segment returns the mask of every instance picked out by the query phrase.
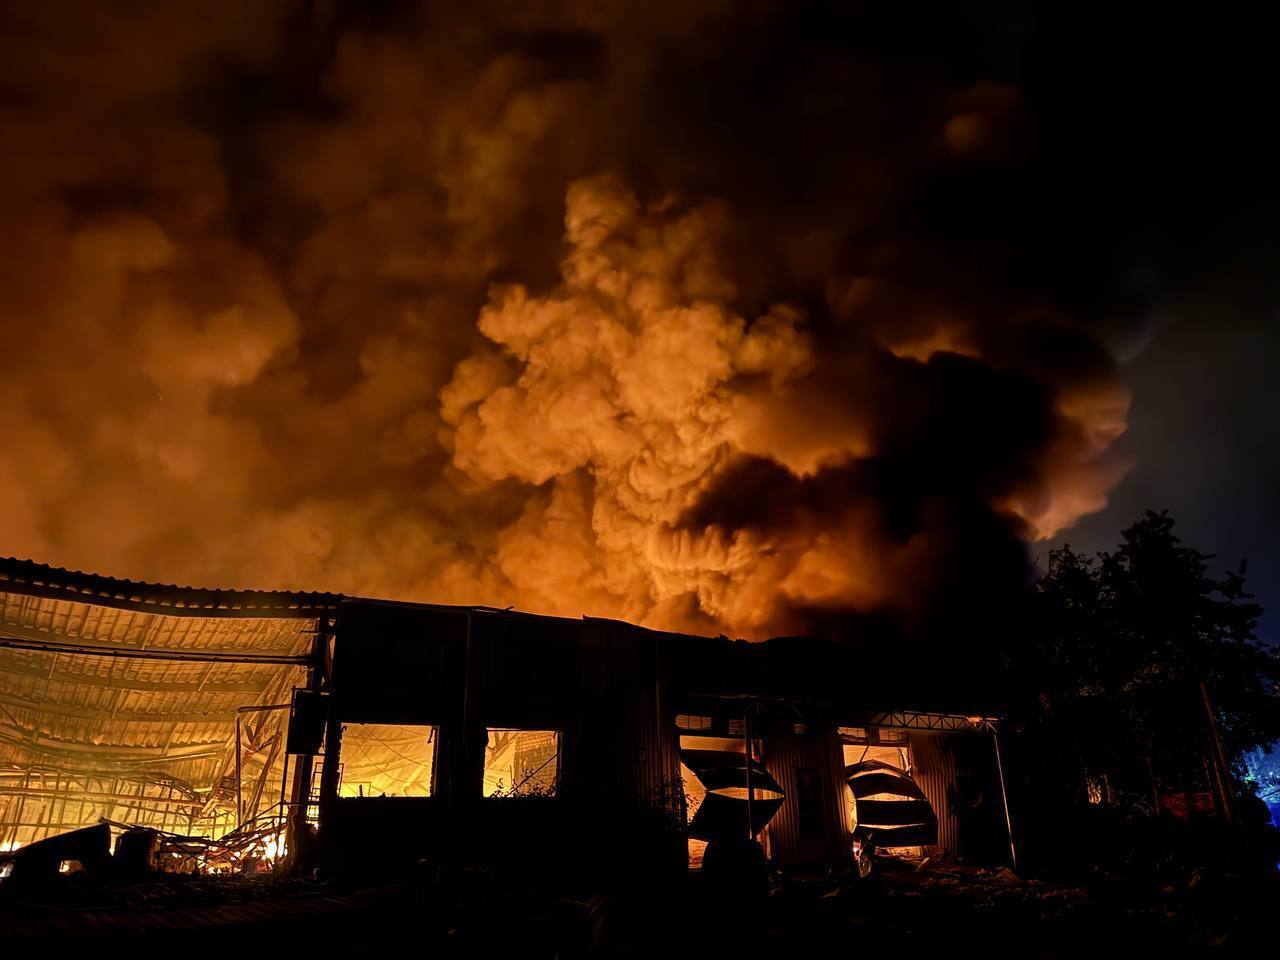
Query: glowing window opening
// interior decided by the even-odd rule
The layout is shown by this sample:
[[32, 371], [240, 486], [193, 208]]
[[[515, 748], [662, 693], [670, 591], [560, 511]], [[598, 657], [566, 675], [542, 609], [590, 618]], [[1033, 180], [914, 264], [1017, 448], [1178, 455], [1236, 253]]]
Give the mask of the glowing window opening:
[[713, 725], [713, 720], [712, 716], [678, 714], [675, 719], [677, 728], [683, 730], [706, 731], [710, 730]]
[[338, 793], [340, 797], [368, 798], [373, 797], [430, 797], [433, 792], [433, 779], [438, 738], [436, 728], [430, 725], [414, 724], [367, 724], [349, 723], [344, 725], [341, 743], [341, 761]]
[[485, 752], [483, 796], [487, 798], [538, 797], [557, 797], [560, 789], [561, 731], [506, 728], [488, 728]]

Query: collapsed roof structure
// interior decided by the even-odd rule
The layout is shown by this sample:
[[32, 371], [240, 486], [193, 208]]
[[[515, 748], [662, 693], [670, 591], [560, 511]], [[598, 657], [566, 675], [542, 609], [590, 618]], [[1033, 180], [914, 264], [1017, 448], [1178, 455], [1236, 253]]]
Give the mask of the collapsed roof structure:
[[291, 689], [302, 684], [316, 641], [331, 624], [339, 598], [330, 594], [208, 590], [126, 581], [9, 558], [0, 560], [0, 845], [10, 848], [107, 818], [179, 832], [216, 836], [257, 815], [278, 798], [284, 778], [283, 720]]

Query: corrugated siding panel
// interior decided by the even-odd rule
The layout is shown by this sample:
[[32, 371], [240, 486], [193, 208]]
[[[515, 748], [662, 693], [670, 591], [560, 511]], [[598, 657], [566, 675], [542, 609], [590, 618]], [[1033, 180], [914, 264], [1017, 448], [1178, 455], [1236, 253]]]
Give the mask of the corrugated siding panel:
[[946, 851], [972, 862], [992, 864], [1005, 863], [1008, 858], [1008, 837], [992, 736], [987, 734], [957, 732], [947, 733], [912, 733], [909, 737], [915, 769], [915, 778], [937, 813], [939, 822], [939, 843], [927, 852]]
[[[850, 849], [847, 824], [844, 816], [842, 763], [839, 745], [831, 725], [809, 719], [806, 734], [796, 734], [791, 721], [765, 725], [765, 767], [782, 786], [788, 797], [767, 829], [769, 855], [774, 861], [785, 866], [842, 859]], [[797, 768], [817, 769], [820, 780], [817, 793], [820, 804], [820, 827], [809, 834], [802, 834], [798, 798]]]
[[[629, 688], [630, 698], [620, 698], [618, 704], [630, 729], [630, 738], [634, 746], [633, 779], [635, 795], [644, 806], [655, 807], [664, 806], [673, 811], [682, 811], [683, 793], [680, 778], [679, 742], [672, 708], [661, 701], [658, 679], [661, 668], [661, 653], [658, 641], [645, 637], [636, 651], [646, 662], [630, 664], [637, 685]], [[633, 709], [627, 709], [629, 699]]]
[[585, 620], [581, 632], [582, 644], [579, 713], [570, 734], [574, 772], [580, 795], [594, 798], [605, 807], [653, 807], [671, 803], [676, 810], [681, 797], [677, 733], [669, 707], [659, 702], [658, 675], [661, 668], [661, 653], [652, 637], [634, 627], [605, 621]]
[[909, 737], [914, 779], [921, 788], [938, 818], [938, 843], [925, 849], [926, 854], [933, 855], [941, 851], [956, 853], [959, 848], [959, 822], [952, 801], [956, 779], [956, 761], [951, 734], [910, 732]]

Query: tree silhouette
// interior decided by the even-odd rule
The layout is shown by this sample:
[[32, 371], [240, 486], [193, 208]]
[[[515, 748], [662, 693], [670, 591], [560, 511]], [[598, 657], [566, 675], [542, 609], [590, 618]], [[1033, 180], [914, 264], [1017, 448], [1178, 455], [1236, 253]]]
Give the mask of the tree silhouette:
[[1047, 572], [1035, 587], [1036, 640], [1015, 666], [1015, 680], [1022, 688], [1021, 731], [1037, 743], [1043, 763], [1057, 769], [1058, 779], [1076, 799], [1154, 804], [1162, 792], [1211, 789], [1211, 731], [1199, 685], [1204, 684], [1214, 707], [1225, 754], [1237, 780], [1244, 780], [1246, 754], [1280, 739], [1280, 655], [1258, 641], [1254, 631], [1263, 609], [1245, 592], [1243, 571], [1215, 578], [1208, 573], [1211, 557], [1181, 543], [1168, 512], [1150, 512], [1123, 532], [1121, 546], [1092, 560], [1066, 546], [1050, 554]]

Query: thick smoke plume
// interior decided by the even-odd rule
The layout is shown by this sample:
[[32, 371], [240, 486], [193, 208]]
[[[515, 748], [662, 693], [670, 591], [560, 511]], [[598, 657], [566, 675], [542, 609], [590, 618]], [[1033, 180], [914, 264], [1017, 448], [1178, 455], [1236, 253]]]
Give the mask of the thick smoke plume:
[[1036, 224], [1027, 219], [1043, 142], [1017, 80], [978, 57], [930, 70], [875, 45], [898, 27], [763, 4], [318, 4], [220, 3], [197, 19], [180, 3], [10, 5], [0, 19], [0, 552], [136, 578], [216, 585], [321, 589], [445, 602], [475, 602], [747, 636], [802, 630], [849, 612], [923, 628], [945, 611], [997, 602], [1026, 577], [1026, 546], [1101, 508], [1125, 466], [1112, 451], [1128, 407], [1100, 333], [1103, 312], [1071, 301], [1036, 260]]

